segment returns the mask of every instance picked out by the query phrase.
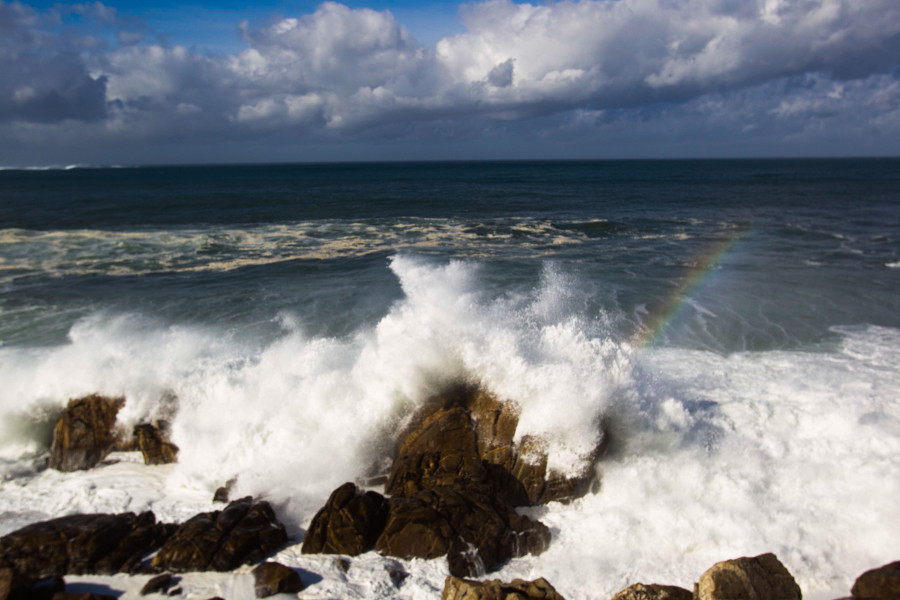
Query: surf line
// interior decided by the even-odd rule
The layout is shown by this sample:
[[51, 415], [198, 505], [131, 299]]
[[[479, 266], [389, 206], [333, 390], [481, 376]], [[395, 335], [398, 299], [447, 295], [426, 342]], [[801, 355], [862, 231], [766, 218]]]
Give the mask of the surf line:
[[655, 312], [648, 317], [631, 339], [631, 343], [639, 349], [651, 346], [659, 339], [661, 335], [683, 310], [692, 296], [700, 286], [713, 273], [723, 257], [729, 253], [735, 246], [748, 232], [750, 228], [738, 228], [729, 235], [713, 243], [700, 255], [693, 261], [692, 266], [686, 275]]

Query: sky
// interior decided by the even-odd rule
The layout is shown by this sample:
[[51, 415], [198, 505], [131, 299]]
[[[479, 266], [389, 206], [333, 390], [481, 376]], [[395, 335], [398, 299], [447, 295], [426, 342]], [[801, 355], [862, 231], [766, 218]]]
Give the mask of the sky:
[[65, 3], [44, 1], [24, 3], [0, 1], [0, 166], [159, 164], [314, 161], [874, 156], [900, 156], [900, 0], [563, 0], [531, 3], [496, 0], [414, 2], [410, 0], [352, 0], [346, 3], [280, 0], [252, 4], [234, 1]]

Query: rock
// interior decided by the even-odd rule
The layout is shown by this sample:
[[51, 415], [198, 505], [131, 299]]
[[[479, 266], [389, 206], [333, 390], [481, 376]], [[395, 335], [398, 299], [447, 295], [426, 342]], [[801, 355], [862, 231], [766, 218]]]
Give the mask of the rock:
[[115, 431], [116, 415], [125, 402], [124, 397], [112, 398], [97, 395], [92, 395], [77, 399], [70, 400], [54, 430], [49, 467], [66, 472], [93, 468], [110, 452], [117, 442]]
[[390, 499], [388, 520], [383, 533], [375, 543], [375, 548], [381, 553], [406, 559], [415, 558], [433, 558], [447, 554], [451, 575], [477, 575], [493, 569], [511, 558], [536, 550], [542, 551], [549, 544], [550, 532], [544, 525], [514, 513], [511, 508], [489, 495], [473, 490], [462, 490], [450, 488], [437, 488], [422, 491], [411, 497], [398, 496]]
[[855, 582], [851, 591], [852, 597], [857, 600], [900, 600], [900, 560], [863, 573]]
[[176, 572], [199, 571], [229, 571], [242, 564], [256, 563], [284, 545], [287, 539], [284, 526], [278, 521], [268, 502], [255, 503], [248, 497], [233, 502], [221, 511], [198, 514], [179, 527], [165, 543], [150, 563], [151, 571], [171, 571]]
[[387, 494], [411, 496], [422, 490], [438, 487], [480, 487], [485, 483], [487, 473], [477, 452], [476, 437], [468, 412], [462, 405], [452, 405], [439, 407], [428, 415], [400, 441], [397, 454], [389, 481], [385, 488]]
[[315, 553], [358, 555], [372, 548], [385, 527], [388, 513], [388, 504], [384, 497], [374, 492], [364, 492], [352, 483], [345, 483], [333, 492], [325, 505], [314, 517], [303, 541], [302, 552], [306, 554]]
[[140, 591], [141, 596], [157, 593], [166, 593], [173, 584], [173, 576], [169, 573], [165, 573], [152, 578], [144, 585]]
[[12, 568], [20, 582], [32, 582], [51, 577], [60, 577], [67, 574], [109, 574], [139, 566], [141, 558], [159, 548], [171, 532], [171, 526], [156, 524], [153, 513], [148, 512], [140, 515], [129, 513], [114, 515], [97, 514], [68, 516], [29, 525], [0, 538], [0, 562]]
[[52, 600], [119, 600], [116, 596], [92, 593], [88, 592], [84, 593], [78, 593], [61, 591], [56, 593], [52, 596]]
[[155, 425], [146, 423], [135, 426], [134, 433], [138, 448], [142, 453], [145, 464], [153, 465], [173, 463], [177, 461], [178, 447], [168, 439], [168, 425], [166, 421], [157, 421]]
[[694, 595], [695, 600], [801, 600], [801, 590], [791, 575], [774, 554], [769, 553], [750, 558], [746, 557], [720, 562], [715, 565], [701, 575], [699, 582], [695, 584]]
[[394, 463], [385, 490], [386, 494], [410, 496], [421, 490], [438, 487], [474, 488], [502, 495], [514, 506], [542, 504], [558, 500], [565, 501], [587, 494], [596, 479], [594, 465], [605, 449], [609, 437], [601, 431], [599, 444], [581, 472], [570, 478], [548, 470], [546, 451], [537, 439], [526, 437], [517, 445], [514, 441], [518, 420], [516, 409], [511, 403], [502, 403], [493, 395], [476, 386], [457, 385], [428, 400], [399, 436]]
[[504, 583], [499, 580], [481, 581], [473, 581], [450, 576], [445, 579], [445, 585], [442, 596], [442, 600], [565, 600], [543, 577], [533, 581], [517, 579], [509, 583]]
[[13, 590], [16, 579], [16, 575], [13, 569], [6, 567], [2, 567], [0, 570], [0, 600], [6, 600]]
[[225, 485], [218, 488], [214, 493], [213, 502], [229, 503], [230, 495], [234, 486], [237, 482], [237, 478], [232, 478], [227, 481]]
[[255, 582], [255, 592], [257, 598], [264, 598], [280, 593], [295, 594], [302, 591], [304, 587], [299, 574], [295, 571], [277, 562], [266, 562], [253, 569], [253, 574]]
[[655, 584], [645, 585], [640, 583], [636, 583], [613, 596], [612, 600], [692, 600], [693, 596], [692, 592], [686, 589], [675, 586], [670, 586]]

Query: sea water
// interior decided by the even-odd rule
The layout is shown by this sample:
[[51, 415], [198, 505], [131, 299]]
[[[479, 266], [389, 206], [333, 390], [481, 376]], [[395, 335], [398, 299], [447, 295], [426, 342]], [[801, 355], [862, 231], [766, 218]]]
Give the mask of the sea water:
[[[161, 520], [182, 521], [212, 505], [213, 490], [235, 478], [235, 493], [270, 500], [296, 542], [276, 557], [305, 574], [308, 598], [437, 598], [446, 574], [446, 561], [400, 561], [371, 553], [355, 559], [346, 574], [328, 557], [301, 556], [298, 544], [311, 518], [338, 484], [363, 479], [386, 460], [391, 433], [423, 400], [455, 381], [476, 382], [519, 409], [518, 436], [538, 435], [548, 448], [551, 467], [567, 473], [581, 469], [605, 426], [614, 443], [598, 467], [600, 490], [574, 502], [524, 510], [550, 527], [554, 538], [546, 554], [513, 560], [491, 577], [545, 577], [568, 599], [606, 598], [635, 581], [690, 586], [706, 568], [721, 560], [775, 551], [810, 598], [845, 596], [858, 573], [900, 558], [900, 185], [900, 160], [525, 162], [292, 165], [2, 170], [0, 179], [0, 534], [38, 520], [79, 512], [155, 511]], [[177, 465], [147, 466], [127, 452], [93, 471], [65, 474], [44, 468], [52, 425], [68, 399], [92, 393], [126, 396], [120, 425], [167, 417], [180, 452]], [[184, 596], [253, 597], [249, 574], [185, 576]], [[72, 580], [132, 595], [142, 579], [119, 576]], [[397, 563], [411, 574], [398, 588], [383, 568]]]

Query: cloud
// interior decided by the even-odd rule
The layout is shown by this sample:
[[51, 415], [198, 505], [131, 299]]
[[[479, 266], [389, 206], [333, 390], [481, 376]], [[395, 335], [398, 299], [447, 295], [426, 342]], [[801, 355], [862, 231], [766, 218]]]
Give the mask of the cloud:
[[[615, 130], [614, 123], [627, 122], [638, 131], [668, 139], [684, 122], [711, 136], [725, 130], [760, 144], [815, 135], [812, 123], [845, 130], [871, 123], [895, 132], [900, 65], [900, 5], [894, 0], [568, 0], [544, 5], [491, 0], [462, 5], [459, 14], [466, 31], [425, 47], [389, 13], [325, 2], [310, 14], [276, 20], [265, 25], [237, 24], [247, 48], [233, 55], [206, 56], [183, 47], [147, 43], [142, 28], [123, 27], [115, 11], [96, 1], [39, 13], [19, 3], [0, 3], [0, 123], [21, 147], [88, 139], [111, 146], [137, 142], [277, 140], [281, 143], [380, 139], [394, 142], [524, 135], [528, 131], [552, 139], [577, 124], [580, 139]], [[107, 28], [101, 33], [60, 28], [63, 14], [80, 14]]]

